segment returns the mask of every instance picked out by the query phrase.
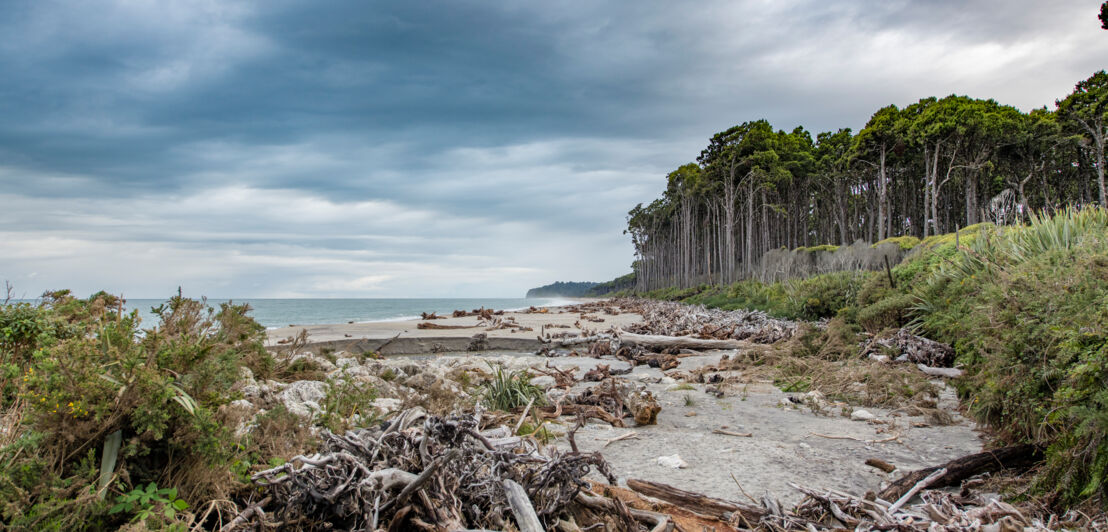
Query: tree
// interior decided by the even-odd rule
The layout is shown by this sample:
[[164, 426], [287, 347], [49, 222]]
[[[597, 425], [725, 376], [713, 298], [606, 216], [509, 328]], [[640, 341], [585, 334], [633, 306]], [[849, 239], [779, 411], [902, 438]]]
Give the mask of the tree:
[[1059, 116], [1072, 132], [1090, 142], [1096, 171], [1099, 201], [1102, 206], [1108, 206], [1105, 179], [1105, 145], [1108, 140], [1108, 75], [1102, 70], [1095, 73], [1089, 78], [1078, 83], [1073, 92], [1064, 99], [1056, 102]]
[[877, 196], [876, 239], [883, 240], [886, 236], [886, 231], [888, 212], [888, 196], [889, 178], [887, 169], [889, 155], [898, 141], [897, 133], [900, 111], [894, 104], [878, 109], [854, 139], [854, 154], [855, 160], [866, 163], [874, 167], [877, 173], [875, 188]]
[[1102, 28], [1108, 30], [1108, 0], [1101, 5], [1099, 16], [1099, 19], [1102, 24]]

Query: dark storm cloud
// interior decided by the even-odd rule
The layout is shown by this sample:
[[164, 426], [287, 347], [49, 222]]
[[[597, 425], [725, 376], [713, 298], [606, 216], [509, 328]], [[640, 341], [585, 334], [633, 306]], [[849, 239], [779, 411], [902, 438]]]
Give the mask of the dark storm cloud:
[[[14, 251], [0, 261], [0, 274], [37, 288], [79, 284], [87, 290], [130, 283], [146, 291], [188, 280], [216, 292], [238, 286], [250, 292], [225, 295], [342, 294], [440, 295], [457, 286], [484, 286], [500, 295], [554, 279], [602, 279], [625, 271], [631, 248], [620, 233], [626, 210], [659, 194], [666, 171], [694, 158], [708, 136], [733, 124], [764, 117], [781, 129], [859, 127], [880, 105], [957, 92], [1029, 108], [1049, 103], [1101, 65], [1107, 47], [1095, 20], [1096, 2], [853, 2], [563, 2], [559, 3], [266, 1], [64, 2], [39, 0], [7, 3], [0, 26], [0, 162], [0, 230]], [[74, 269], [108, 265], [114, 253], [137, 264], [125, 277], [74, 275]], [[558, 247], [579, 250], [573, 257], [551, 257]], [[64, 263], [49, 245], [72, 248]]]

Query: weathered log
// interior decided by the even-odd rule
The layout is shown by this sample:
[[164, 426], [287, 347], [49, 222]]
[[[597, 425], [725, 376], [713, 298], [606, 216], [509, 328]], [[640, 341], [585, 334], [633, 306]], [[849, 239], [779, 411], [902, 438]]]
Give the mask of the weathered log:
[[923, 479], [914, 484], [908, 491], [889, 507], [888, 514], [895, 514], [902, 506], [908, 502], [918, 493], [938, 481], [947, 471], [944, 467], [933, 472]]
[[869, 466], [879, 469], [887, 473], [890, 473], [896, 469], [896, 467], [888, 462], [877, 458], [868, 458], [864, 463]]
[[[637, 520], [646, 522], [655, 525], [650, 532], [669, 532], [673, 530], [674, 526], [672, 521], [667, 515], [633, 508], [627, 508], [630, 515]], [[612, 513], [617, 511], [617, 505], [614, 501], [601, 497], [587, 495], [583, 493], [580, 493], [576, 496], [575, 501], [591, 509]]]
[[468, 325], [442, 325], [430, 322], [421, 322], [417, 324], [417, 329], [466, 329], [475, 328], [478, 326]]
[[917, 364], [918, 369], [927, 375], [948, 378], [957, 378], [963, 375], [963, 370], [956, 368], [947, 368], [933, 367], [922, 364]]
[[664, 484], [638, 479], [627, 479], [627, 487], [639, 493], [689, 510], [697, 513], [718, 518], [725, 521], [730, 520], [733, 514], [739, 514], [747, 523], [757, 523], [765, 515], [766, 511], [760, 507], [711, 497]]
[[657, 423], [657, 415], [661, 409], [652, 393], [646, 389], [639, 391], [628, 391], [623, 397], [624, 404], [630, 411], [637, 425], [653, 425]]
[[514, 481], [510, 479], [503, 479], [502, 485], [506, 497], [520, 532], [543, 532], [544, 529], [524, 488]]
[[619, 332], [617, 336], [621, 343], [654, 349], [676, 348], [703, 349], [744, 349], [753, 346], [750, 342], [731, 339], [705, 339], [688, 336], [670, 336], [648, 335], [625, 332]]
[[1022, 444], [965, 456], [950, 461], [940, 466], [921, 469], [910, 473], [893, 482], [878, 495], [881, 499], [892, 501], [900, 498], [919, 482], [940, 469], [947, 469], [945, 473], [935, 480], [930, 486], [935, 487], [951, 486], [978, 474], [997, 471], [1003, 469], [1030, 466], [1042, 458], [1041, 450], [1032, 444]]

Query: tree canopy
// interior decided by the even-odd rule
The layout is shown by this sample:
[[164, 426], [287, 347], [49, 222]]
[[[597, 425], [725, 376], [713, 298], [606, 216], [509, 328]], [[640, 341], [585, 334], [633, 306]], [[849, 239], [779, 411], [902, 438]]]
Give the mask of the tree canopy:
[[1039, 108], [1027, 113], [994, 100], [955, 95], [924, 98], [901, 109], [893, 104], [879, 108], [858, 133], [846, 128], [813, 134], [799, 126], [787, 132], [762, 119], [744, 122], [713, 135], [694, 163], [683, 164], [667, 176], [665, 191], [659, 199], [629, 211], [627, 230], [637, 251], [636, 271], [639, 288], [733, 281], [749, 274], [765, 252], [771, 249], [839, 245], [904, 236], [924, 237], [982, 222], [1013, 223], [1038, 210], [1053, 211], [1069, 205], [1107, 204], [1104, 179], [1105, 145], [1108, 134], [1108, 75], [1103, 70], [1076, 84], [1072, 92], [1056, 102], [1055, 109]]

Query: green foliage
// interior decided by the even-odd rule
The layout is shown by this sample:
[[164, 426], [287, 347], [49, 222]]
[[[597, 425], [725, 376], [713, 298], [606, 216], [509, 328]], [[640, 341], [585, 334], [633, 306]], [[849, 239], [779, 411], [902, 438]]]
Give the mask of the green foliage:
[[[108, 527], [114, 521], [96, 495], [100, 477], [96, 452], [103, 447], [104, 436], [120, 430], [123, 440], [115, 472], [136, 483], [155, 482], [167, 476], [182, 479], [178, 486], [190, 498], [205, 500], [226, 492], [227, 487], [204, 478], [205, 471], [219, 471], [241, 451], [219, 409], [231, 401], [231, 391], [245, 365], [263, 376], [273, 365], [263, 346], [264, 329], [248, 316], [249, 306], [226, 304], [211, 310], [204, 302], [175, 297], [154, 310], [160, 319], [156, 327], [140, 332], [137, 312], [122, 313], [122, 300], [102, 292], [81, 300], [65, 291], [45, 293], [41, 305], [0, 305], [0, 320], [7, 330], [1, 347], [3, 406], [11, 416], [16, 411], [22, 420], [16, 442], [0, 449], [0, 462], [10, 466], [0, 471], [0, 499], [11, 501], [0, 509], [0, 523], [17, 527], [75, 529]], [[38, 480], [28, 486], [22, 476], [33, 471]]]
[[529, 289], [526, 294], [526, 298], [552, 297], [556, 296], [565, 297], [580, 297], [585, 295], [594, 287], [600, 283], [593, 282], [567, 282], [560, 281], [540, 287]]
[[590, 297], [594, 297], [610, 295], [621, 292], [628, 292], [634, 289], [636, 285], [637, 274], [634, 272], [618, 277], [610, 281], [599, 283], [588, 289], [584, 295]]
[[875, 333], [888, 328], [898, 328], [906, 324], [909, 320], [910, 313], [916, 304], [916, 299], [913, 295], [899, 292], [887, 297], [881, 298], [875, 302], [858, 310], [855, 319], [868, 333]]
[[833, 317], [842, 309], [855, 303], [858, 294], [869, 274], [860, 272], [848, 271], [820, 275], [797, 281], [786, 283], [785, 291], [791, 316], [802, 319], [813, 320]]
[[1068, 505], [1092, 496], [1104, 497], [1103, 479], [1108, 463], [1108, 451], [1101, 437], [1108, 429], [1108, 399], [1104, 391], [1108, 376], [1108, 293], [1108, 210], [1102, 209], [1070, 209], [1051, 217], [1034, 217], [1030, 226], [1005, 231], [987, 230], [937, 267], [930, 278], [914, 291], [919, 300], [915, 324], [931, 337], [951, 342], [968, 372], [961, 389], [975, 418], [997, 429], [1004, 441], [1029, 441], [1049, 445], [1048, 460], [1036, 486]]
[[876, 248], [883, 245], [890, 244], [895, 244], [900, 250], [907, 251], [912, 249], [919, 245], [921, 241], [919, 238], [909, 235], [892, 237], [879, 241], [872, 245], [872, 247]]
[[151, 482], [145, 488], [139, 487], [119, 496], [117, 504], [109, 510], [109, 514], [123, 513], [128, 514], [134, 514], [133, 521], [144, 522], [156, 513], [164, 516], [166, 520], [173, 521], [177, 516], [177, 512], [186, 510], [189, 506], [184, 500], [177, 498], [177, 488], [165, 488], [159, 489], [155, 483]]
[[380, 414], [373, 404], [376, 397], [376, 391], [370, 386], [355, 379], [341, 379], [328, 382], [327, 393], [321, 405], [323, 410], [316, 419], [316, 424], [329, 430], [334, 433], [341, 433], [358, 425], [365, 426], [376, 422]]
[[544, 403], [544, 395], [541, 389], [530, 383], [530, 376], [524, 371], [507, 372], [501, 364], [492, 365], [493, 374], [492, 379], [483, 385], [482, 402], [488, 407], [495, 410], [508, 411], [518, 407], [525, 407], [533, 398], [538, 406]]

